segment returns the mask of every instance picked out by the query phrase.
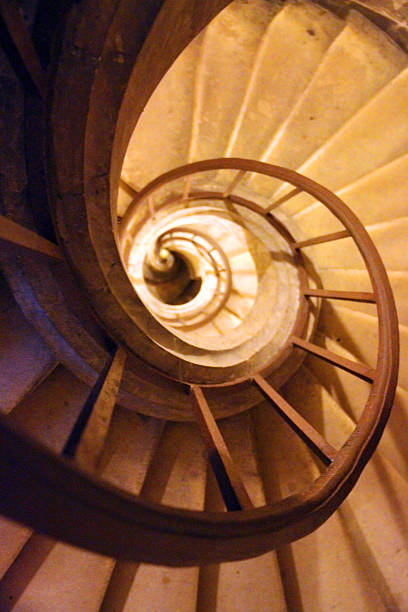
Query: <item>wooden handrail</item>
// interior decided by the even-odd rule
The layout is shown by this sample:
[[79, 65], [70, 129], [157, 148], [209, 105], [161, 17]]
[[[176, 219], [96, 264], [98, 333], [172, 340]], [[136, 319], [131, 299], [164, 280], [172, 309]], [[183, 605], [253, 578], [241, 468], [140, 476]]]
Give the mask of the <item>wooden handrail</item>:
[[[261, 173], [288, 182], [322, 202], [345, 226], [343, 234], [352, 237], [362, 255], [371, 278], [379, 322], [378, 357], [375, 369], [343, 358], [296, 337], [290, 338], [293, 344], [372, 382], [370, 393], [356, 430], [338, 452], [330, 448], [300, 421], [296, 424], [296, 417], [259, 376], [256, 381], [298, 430], [331, 466], [303, 493], [260, 508], [250, 508], [230, 513], [203, 513], [172, 508], [147, 502], [122, 492], [86, 474], [66, 460], [57, 457], [15, 430], [0, 417], [0, 511], [14, 519], [59, 539], [118, 558], [174, 565], [184, 565], [234, 560], [260, 554], [309, 533], [326, 519], [349, 493], [377, 444], [388, 417], [396, 387], [398, 364], [398, 325], [391, 290], [383, 264], [367, 232], [355, 216], [337, 196], [311, 180], [287, 169], [249, 160], [229, 158], [195, 163], [171, 171], [154, 180], [139, 193], [125, 215], [122, 226], [130, 222], [132, 213], [142, 201], [167, 182], [202, 171], [225, 169]], [[269, 213], [250, 202], [249, 207], [264, 217]], [[193, 396], [203, 398], [202, 389], [193, 384]], [[201, 419], [208, 406], [201, 401]], [[243, 201], [230, 193], [229, 199]], [[209, 436], [210, 442], [214, 447], [214, 436]], [[228, 472], [225, 460], [222, 469]]]

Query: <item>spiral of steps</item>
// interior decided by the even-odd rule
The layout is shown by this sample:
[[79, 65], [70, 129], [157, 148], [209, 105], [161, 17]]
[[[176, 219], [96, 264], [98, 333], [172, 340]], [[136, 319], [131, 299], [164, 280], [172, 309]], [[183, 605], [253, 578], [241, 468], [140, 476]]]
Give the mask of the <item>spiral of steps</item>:
[[[407, 261], [405, 251], [408, 180], [408, 59], [403, 37], [405, 3], [379, 14], [375, 2], [329, 4], [295, 1], [240, 0], [204, 3], [152, 2], [136, 7], [134, 2], [83, 2], [75, 3], [25, 2], [25, 13], [6, 1], [0, 11], [5, 40], [1, 53], [2, 103], [1, 297], [2, 462], [1, 479], [0, 610], [21, 612], [160, 611], [408, 611], [408, 379]], [[377, 309], [388, 297], [372, 285], [372, 269], [343, 223], [314, 191], [304, 188], [309, 178], [336, 194], [364, 225], [386, 268], [397, 306], [401, 350], [399, 377], [392, 411], [379, 446], [343, 504], [302, 533], [258, 551], [237, 541], [226, 563], [214, 530], [212, 564], [202, 542], [203, 564], [169, 557], [173, 512], [218, 513], [227, 533], [241, 512], [225, 512], [229, 502], [208, 451], [206, 436], [194, 420], [195, 406], [208, 408], [238, 476], [237, 509], [268, 507], [299, 495], [333, 470], [335, 454], [361, 429], [375, 371], [383, 368]], [[90, 505], [103, 505], [99, 481], [146, 501], [145, 512], [159, 512], [162, 538], [140, 543], [141, 556], [116, 559], [106, 551], [127, 546], [120, 522], [83, 526], [86, 506], [70, 506], [54, 485], [60, 474], [74, 501], [91, 492]], [[76, 434], [85, 408], [102, 396], [114, 398], [78, 451]], [[259, 392], [277, 394], [319, 436], [315, 446]], [[44, 489], [35, 488], [37, 457], [44, 445], [53, 455], [65, 455], [64, 471], [55, 473], [45, 454], [41, 456]], [[34, 441], [22, 463], [18, 436], [22, 433]], [[288, 171], [255, 172], [257, 161]], [[123, 506], [108, 506], [115, 521]], [[314, 241], [315, 237], [336, 235], [337, 240]], [[365, 365], [357, 377], [351, 364]], [[69, 467], [74, 455], [81, 472]], [[345, 368], [326, 357], [336, 355]], [[42, 490], [45, 503], [33, 496]], [[289, 340], [299, 336], [297, 349]]]

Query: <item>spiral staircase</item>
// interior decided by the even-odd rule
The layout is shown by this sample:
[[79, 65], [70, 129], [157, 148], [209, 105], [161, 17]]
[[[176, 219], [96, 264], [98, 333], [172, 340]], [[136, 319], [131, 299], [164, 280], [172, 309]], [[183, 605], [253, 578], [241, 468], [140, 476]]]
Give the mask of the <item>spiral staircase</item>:
[[[119, 2], [27, 3], [5, 2], [1, 5], [2, 57], [1, 284], [1, 496], [0, 611], [234, 611], [238, 610], [343, 611], [408, 611], [408, 496], [407, 263], [405, 251], [408, 154], [408, 18], [403, 2], [271, 2], [264, 0]], [[398, 332], [390, 285], [397, 305], [401, 351], [398, 383]]]

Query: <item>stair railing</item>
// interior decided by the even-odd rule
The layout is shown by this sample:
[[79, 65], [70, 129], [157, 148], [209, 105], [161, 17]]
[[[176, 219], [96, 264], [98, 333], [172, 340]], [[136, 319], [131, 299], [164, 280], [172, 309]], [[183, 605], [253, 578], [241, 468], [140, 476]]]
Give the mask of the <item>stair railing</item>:
[[[66, 445], [64, 455], [59, 457], [14, 428], [4, 416], [0, 420], [0, 512], [52, 537], [117, 558], [178, 566], [234, 560], [258, 555], [305, 535], [318, 527], [333, 513], [355, 484], [364, 466], [374, 451], [387, 421], [394, 397], [398, 370], [398, 322], [392, 293], [383, 263], [369, 235], [352, 211], [332, 192], [308, 178], [288, 169], [249, 160], [229, 158], [197, 162], [171, 171], [154, 180], [137, 195], [122, 221], [121, 232], [124, 240], [138, 206], [164, 185], [184, 177], [190, 187], [176, 197], [188, 201], [213, 198], [250, 208], [266, 218], [272, 217], [275, 208], [301, 192], [306, 192], [322, 203], [344, 226], [345, 230], [290, 243], [294, 253], [316, 244], [352, 238], [363, 258], [372, 283], [372, 292], [358, 291], [347, 292], [303, 286], [304, 298], [336, 299], [368, 302], [376, 304], [378, 320], [378, 349], [375, 367], [347, 359], [295, 335], [290, 336], [289, 342], [296, 350], [312, 354], [370, 383], [371, 391], [355, 429], [341, 448], [336, 449], [290, 405], [268, 381], [263, 370], [250, 377], [250, 382], [258, 388], [282, 417], [326, 466], [320, 477], [304, 492], [290, 496], [274, 504], [254, 508], [240, 476], [238, 467], [233, 462], [205, 396], [207, 385], [189, 384], [191, 403], [228, 512], [222, 513], [197, 512], [155, 504], [120, 490], [93, 476], [90, 472], [103, 442], [125, 364], [127, 351], [121, 346], [109, 360], [95, 386]], [[294, 189], [264, 208], [234, 192], [247, 173], [259, 173], [289, 183]], [[236, 170], [236, 176], [226, 188], [218, 192], [193, 190], [192, 175], [214, 170]], [[8, 241], [52, 257], [59, 256], [60, 252], [30, 232], [21, 233], [17, 228]], [[3, 239], [7, 220], [0, 217], [0, 235]]]

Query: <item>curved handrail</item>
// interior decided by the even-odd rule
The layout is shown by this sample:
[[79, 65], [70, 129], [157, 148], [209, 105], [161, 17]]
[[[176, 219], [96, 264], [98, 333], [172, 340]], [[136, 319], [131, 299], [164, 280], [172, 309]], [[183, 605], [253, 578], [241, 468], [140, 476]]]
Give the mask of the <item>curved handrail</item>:
[[[384, 266], [367, 232], [357, 218], [337, 196], [313, 181], [293, 171], [259, 162], [232, 158], [198, 162], [172, 171], [153, 181], [138, 195], [138, 201], [166, 182], [200, 171], [219, 169], [231, 169], [262, 173], [288, 182], [312, 195], [325, 205], [343, 224], [355, 242], [366, 263], [373, 287], [377, 307], [379, 327], [378, 356], [370, 393], [360, 420], [350, 437], [330, 462], [326, 470], [303, 494], [293, 495], [272, 505], [231, 513], [214, 513], [190, 511], [152, 503], [119, 490], [87, 474], [10, 427], [5, 418], [0, 418], [0, 511], [9, 516], [53, 537], [118, 558], [172, 565], [191, 565], [208, 562], [229, 561], [258, 555], [309, 533], [330, 516], [350, 491], [377, 444], [387, 420], [394, 396], [398, 370], [398, 323], [392, 294]], [[240, 198], [230, 193], [229, 199], [239, 202]]]

